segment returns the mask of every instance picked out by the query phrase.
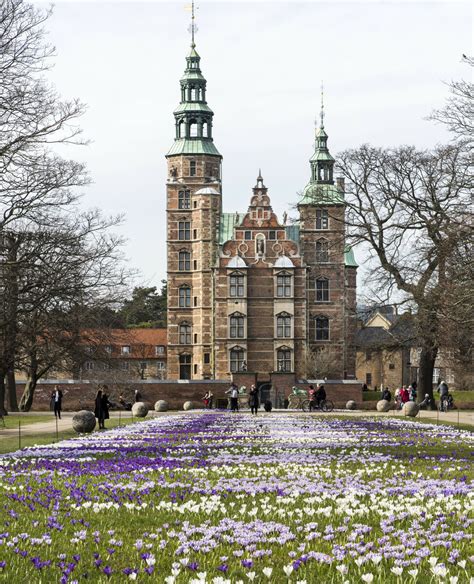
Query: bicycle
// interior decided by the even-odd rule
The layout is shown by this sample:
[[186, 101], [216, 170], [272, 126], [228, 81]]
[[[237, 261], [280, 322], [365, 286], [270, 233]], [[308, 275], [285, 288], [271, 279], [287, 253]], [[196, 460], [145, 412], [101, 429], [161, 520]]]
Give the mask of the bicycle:
[[330, 400], [326, 399], [321, 401], [318, 407], [315, 400], [312, 405], [310, 400], [308, 399], [303, 401], [302, 406], [302, 410], [305, 412], [309, 412], [317, 410], [324, 412], [331, 412], [334, 408], [334, 403]]

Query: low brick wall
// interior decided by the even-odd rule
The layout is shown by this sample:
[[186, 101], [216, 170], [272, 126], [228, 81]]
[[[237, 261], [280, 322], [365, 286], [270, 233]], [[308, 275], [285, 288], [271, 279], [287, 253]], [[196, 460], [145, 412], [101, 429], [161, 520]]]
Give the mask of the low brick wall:
[[[108, 385], [110, 401], [118, 403], [119, 394], [123, 392], [126, 401], [134, 402], [134, 390], [139, 389], [143, 401], [152, 409], [156, 401], [163, 399], [167, 401], [171, 409], [182, 409], [183, 403], [187, 401], [193, 401], [198, 407], [202, 407], [202, 399], [206, 392], [211, 390], [214, 395], [214, 404], [218, 400], [227, 400], [226, 390], [230, 387], [229, 381], [210, 380], [194, 381], [157, 381], [139, 380], [127, 383]], [[38, 384], [35, 395], [32, 409], [38, 411], [49, 411], [50, 399], [53, 389], [56, 385], [63, 391], [63, 410], [68, 411], [77, 411], [81, 409], [93, 409], [95, 396], [99, 384], [95, 382], [68, 380], [45, 380]], [[362, 384], [358, 382], [341, 380], [330, 380], [324, 382], [328, 399], [334, 402], [336, 407], [344, 407], [347, 401], [351, 399], [355, 401], [358, 407], [362, 407]], [[272, 380], [273, 385], [270, 396], [275, 407], [283, 407], [284, 400], [290, 393], [293, 382], [290, 376], [279, 375]], [[319, 381], [307, 381], [297, 383], [298, 387], [308, 389], [310, 383], [316, 385]], [[17, 383], [17, 394], [19, 400], [24, 390], [24, 383]], [[246, 380], [249, 387], [254, 379], [249, 376]]]

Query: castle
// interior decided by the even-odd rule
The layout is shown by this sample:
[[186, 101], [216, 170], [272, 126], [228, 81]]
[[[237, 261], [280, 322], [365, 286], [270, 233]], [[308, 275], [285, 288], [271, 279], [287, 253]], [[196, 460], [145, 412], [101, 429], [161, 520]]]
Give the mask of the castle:
[[307, 364], [323, 353], [333, 358], [332, 378], [355, 379], [355, 351], [353, 342], [356, 328], [356, 263], [351, 249], [345, 244], [344, 208], [344, 181], [334, 179], [334, 160], [328, 149], [323, 114], [316, 135], [315, 151], [310, 160], [310, 179], [297, 203], [298, 222], [286, 225], [286, 216], [281, 222], [273, 211], [268, 190], [260, 173], [252, 190], [247, 211], [240, 213], [223, 213], [222, 158], [213, 141], [213, 113], [206, 101], [206, 81], [202, 74], [193, 35], [191, 50], [186, 59], [186, 69], [180, 81], [181, 102], [174, 112], [176, 138], [166, 157], [168, 166], [167, 193], [168, 357], [168, 379], [225, 379], [243, 372], [252, 372], [260, 382], [270, 381], [273, 374], [284, 374], [299, 378], [311, 377]]

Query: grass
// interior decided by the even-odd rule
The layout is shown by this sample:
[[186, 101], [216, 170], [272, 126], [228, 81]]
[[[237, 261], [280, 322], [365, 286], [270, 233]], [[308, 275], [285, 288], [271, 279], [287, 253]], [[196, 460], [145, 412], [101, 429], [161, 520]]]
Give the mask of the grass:
[[[0, 454], [5, 454], [11, 452], [17, 451], [21, 444], [21, 448], [30, 447], [36, 445], [42, 445], [53, 444], [59, 441], [77, 437], [77, 433], [71, 429], [59, 431], [57, 436], [55, 431], [43, 432], [36, 434], [22, 434], [20, 442], [18, 435], [5, 437], [1, 434], [0, 428]], [[118, 426], [119, 422], [118, 418], [107, 419], [107, 430]], [[128, 418], [121, 418], [121, 425], [127, 425], [138, 420], [127, 417]], [[18, 428], [18, 423], [14, 427]], [[44, 422], [49, 420], [40, 420]], [[43, 418], [46, 416], [40, 416]], [[96, 426], [96, 431], [98, 431]], [[23, 426], [23, 418], [22, 423]]]
[[[3, 418], [5, 423], [5, 429], [13, 429], [18, 428], [18, 422], [20, 421], [22, 426], [29, 425], [42, 422], [50, 422], [54, 420], [54, 414], [47, 415], [37, 414], [27, 414], [29, 415], [21, 414], [17, 414], [13, 413], [8, 415]], [[3, 426], [0, 421], [0, 431]]]

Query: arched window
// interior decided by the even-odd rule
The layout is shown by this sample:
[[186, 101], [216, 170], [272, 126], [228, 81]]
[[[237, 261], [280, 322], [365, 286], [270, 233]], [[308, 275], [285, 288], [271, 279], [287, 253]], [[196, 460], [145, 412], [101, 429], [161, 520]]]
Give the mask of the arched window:
[[190, 323], [184, 322], [179, 325], [179, 344], [191, 344], [191, 338], [192, 332]]
[[230, 338], [244, 338], [244, 315], [239, 313], [235, 313], [230, 316], [229, 323], [229, 328]]
[[179, 288], [179, 307], [182, 308], [189, 308], [191, 305], [191, 289], [190, 287], [186, 285]]
[[185, 137], [184, 122], [181, 120], [178, 125], [178, 136], [179, 138], [183, 138]]
[[329, 340], [329, 319], [323, 316], [319, 316], [315, 318], [315, 340], [320, 341], [324, 341]]
[[245, 288], [244, 281], [244, 275], [237, 273], [231, 273], [229, 280], [229, 295], [232, 297], [244, 297]]
[[325, 263], [329, 261], [329, 246], [328, 241], [324, 239], [321, 239], [316, 242], [316, 262], [321, 263]]
[[277, 275], [277, 297], [281, 298], [288, 297], [292, 297], [292, 276], [286, 273], [282, 273]]
[[187, 379], [187, 380], [191, 379], [191, 354], [181, 354], [179, 357], [179, 378], [182, 379]]
[[291, 372], [292, 368], [291, 349], [287, 347], [280, 347], [277, 351], [277, 371], [282, 372]]
[[316, 281], [316, 302], [329, 302], [329, 280], [326, 278], [318, 278]]
[[241, 347], [233, 347], [230, 351], [230, 371], [233, 373], [241, 371], [244, 371], [245, 355], [245, 350]]
[[189, 133], [190, 137], [197, 137], [198, 135], [198, 125], [196, 120], [195, 119], [191, 119], [189, 125]]
[[189, 251], [185, 250], [180, 250], [179, 253], [178, 270], [181, 271], [190, 271], [191, 261], [191, 254]]
[[283, 312], [277, 316], [277, 338], [287, 338], [291, 337], [291, 316], [287, 313]]
[[208, 122], [204, 122], [202, 128], [202, 136], [205, 137], [209, 137], [208, 130], [209, 126]]

